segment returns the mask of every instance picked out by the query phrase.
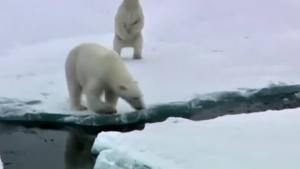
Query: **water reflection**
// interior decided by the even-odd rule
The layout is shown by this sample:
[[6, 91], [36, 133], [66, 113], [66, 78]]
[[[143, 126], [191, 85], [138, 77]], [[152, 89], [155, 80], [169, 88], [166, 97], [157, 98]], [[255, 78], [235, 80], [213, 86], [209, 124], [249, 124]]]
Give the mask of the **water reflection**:
[[66, 141], [65, 160], [65, 169], [93, 169], [95, 163], [96, 157], [91, 154], [91, 149], [93, 144], [96, 137], [97, 136], [92, 136], [80, 131], [73, 131], [69, 133], [69, 134]]
[[2, 124], [0, 122], [0, 152], [1, 158], [5, 166], [5, 169], [72, 169], [93, 169], [94, 167], [95, 159], [90, 152], [92, 146], [96, 135], [89, 135], [84, 132], [76, 130], [68, 131], [31, 128], [26, 128], [21, 126]]
[[[145, 125], [141, 124], [130, 125], [104, 129], [105, 128], [83, 128], [85, 127], [77, 128], [68, 127], [62, 128], [57, 128], [53, 126], [46, 125], [42, 126], [37, 126], [34, 124], [20, 125], [5, 124], [0, 122], [0, 152], [1, 158], [4, 163], [6, 169], [94, 169], [95, 158], [91, 153], [91, 149], [97, 134], [98, 133], [104, 130], [126, 132], [134, 130], [142, 130]], [[32, 128], [34, 127], [40, 127], [38, 128]]]

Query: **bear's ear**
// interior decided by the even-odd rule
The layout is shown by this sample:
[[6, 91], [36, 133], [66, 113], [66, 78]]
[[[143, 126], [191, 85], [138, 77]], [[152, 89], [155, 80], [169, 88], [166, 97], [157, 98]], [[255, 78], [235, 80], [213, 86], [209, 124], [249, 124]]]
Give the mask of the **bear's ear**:
[[121, 85], [119, 86], [120, 90], [126, 91], [127, 89], [127, 87], [123, 85]]

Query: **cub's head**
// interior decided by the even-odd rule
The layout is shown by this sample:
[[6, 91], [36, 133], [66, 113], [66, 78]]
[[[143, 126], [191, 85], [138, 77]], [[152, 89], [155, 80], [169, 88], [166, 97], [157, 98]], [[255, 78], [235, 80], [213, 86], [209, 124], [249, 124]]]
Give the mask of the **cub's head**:
[[117, 87], [117, 91], [116, 93], [128, 103], [135, 109], [137, 110], [141, 110], [145, 108], [145, 105], [143, 100], [143, 96], [138, 86], [137, 82], [133, 82], [131, 83], [123, 84], [119, 84]]

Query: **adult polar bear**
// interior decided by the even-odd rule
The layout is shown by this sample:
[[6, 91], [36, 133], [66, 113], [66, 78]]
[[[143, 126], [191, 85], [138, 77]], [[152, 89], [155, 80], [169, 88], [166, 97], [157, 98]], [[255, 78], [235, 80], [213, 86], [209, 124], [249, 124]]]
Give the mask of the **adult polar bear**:
[[134, 51], [133, 58], [136, 59], [140, 59], [142, 58], [142, 54], [143, 42], [142, 32], [141, 32], [144, 26], [144, 17], [142, 9], [139, 0], [123, 0], [123, 3], [121, 4], [115, 17], [115, 31], [114, 44], [113, 42], [114, 49], [118, 54], [122, 54], [121, 53], [122, 48], [127, 47], [133, 47]]
[[[112, 113], [116, 112], [116, 105], [119, 96], [127, 102], [134, 108], [139, 110], [144, 108], [142, 94], [137, 84], [132, 77], [125, 66], [120, 57], [117, 53], [100, 45], [91, 43], [86, 44], [82, 44], [76, 47], [70, 52], [65, 64], [66, 78], [72, 107], [77, 110], [82, 110], [86, 109], [81, 103], [81, 98], [82, 92], [85, 94], [88, 108], [94, 112], [99, 113]], [[100, 99], [104, 92], [106, 102], [104, 102]]]

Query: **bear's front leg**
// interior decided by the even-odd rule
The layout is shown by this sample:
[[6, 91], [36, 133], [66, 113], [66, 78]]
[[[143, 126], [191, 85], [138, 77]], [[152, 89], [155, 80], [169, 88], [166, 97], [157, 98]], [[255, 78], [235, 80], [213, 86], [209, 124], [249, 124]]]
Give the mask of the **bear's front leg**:
[[106, 103], [100, 100], [100, 97], [103, 92], [103, 90], [100, 86], [96, 86], [90, 85], [85, 90], [87, 102], [87, 104], [90, 110], [98, 114], [112, 114], [116, 113], [116, 109], [109, 104]]
[[108, 89], [106, 89], [105, 92], [105, 99], [106, 103], [110, 104], [111, 105], [112, 105], [115, 109], [117, 104], [118, 98], [118, 96], [112, 91]]
[[90, 110], [98, 114], [112, 114], [116, 113], [116, 109], [114, 107], [107, 103], [103, 102], [100, 100], [99, 99], [99, 95], [89, 94], [87, 94], [87, 103]]

